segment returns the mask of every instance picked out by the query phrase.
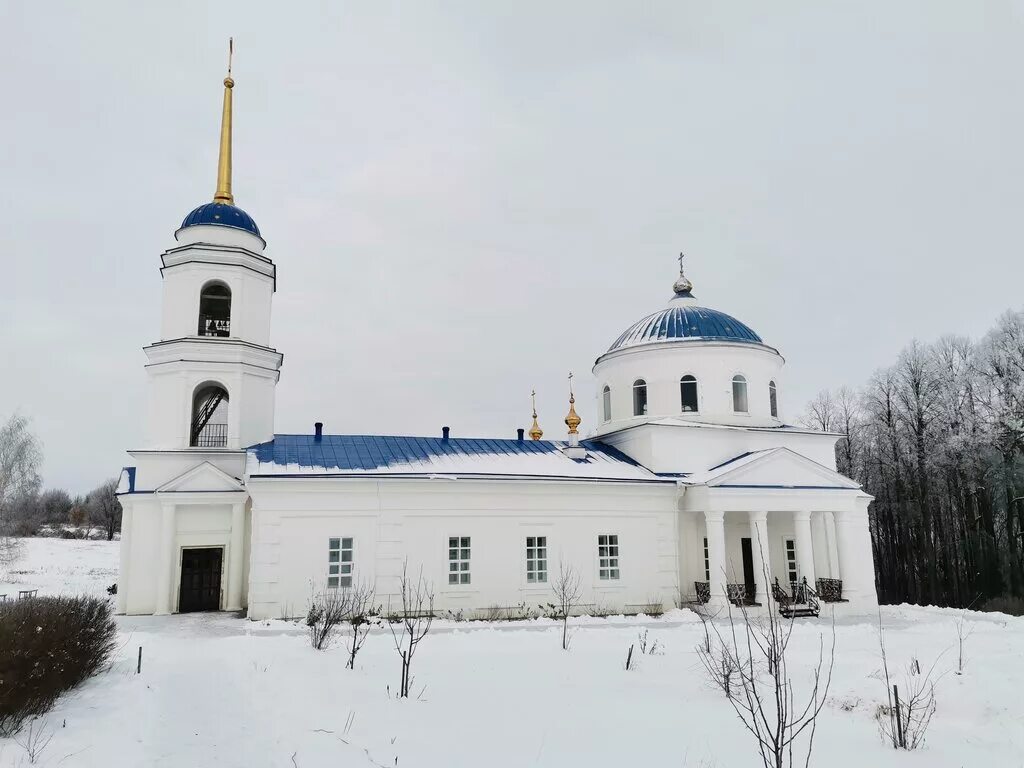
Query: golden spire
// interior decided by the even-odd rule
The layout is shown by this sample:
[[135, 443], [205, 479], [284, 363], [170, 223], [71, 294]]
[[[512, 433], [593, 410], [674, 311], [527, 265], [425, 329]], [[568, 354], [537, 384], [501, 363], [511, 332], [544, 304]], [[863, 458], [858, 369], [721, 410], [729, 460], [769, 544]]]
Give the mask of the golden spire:
[[535, 399], [536, 391], [531, 391], [532, 405], [532, 411], [533, 423], [529, 432], [530, 438], [535, 441], [539, 441], [543, 437], [543, 432], [539, 425], [537, 418], [536, 403]]
[[578, 434], [578, 427], [582, 420], [575, 411], [574, 406], [575, 401], [572, 386], [572, 381], [573, 375], [571, 371], [568, 376], [570, 396], [569, 403], [569, 412], [565, 418], [565, 422], [569, 429], [569, 434], [574, 435]]
[[231, 182], [232, 168], [232, 91], [234, 84], [231, 74], [231, 69], [233, 53], [233, 38], [229, 38], [229, 60], [227, 77], [223, 80], [225, 88], [224, 95], [216, 193], [213, 199], [215, 203], [234, 205]]

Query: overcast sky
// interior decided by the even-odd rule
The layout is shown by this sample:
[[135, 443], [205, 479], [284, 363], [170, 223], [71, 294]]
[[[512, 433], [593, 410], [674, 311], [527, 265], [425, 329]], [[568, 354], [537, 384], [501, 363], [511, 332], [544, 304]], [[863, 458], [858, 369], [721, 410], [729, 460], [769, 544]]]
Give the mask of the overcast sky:
[[793, 421], [816, 390], [861, 383], [913, 338], [982, 334], [1005, 309], [1024, 306], [1021, 211], [1024, 203], [1024, 10], [1020, 2], [451, 3], [4, 3], [0, 15], [0, 419], [20, 409], [45, 444], [45, 483], [85, 492], [130, 461], [123, 450], [141, 446], [145, 395], [142, 346], [159, 339], [160, 258], [185, 214], [213, 196], [227, 37], [236, 37], [234, 195], [259, 224], [279, 272], [271, 342], [286, 356], [277, 395], [276, 431], [305, 433], [317, 419], [335, 433], [435, 434], [447, 423], [458, 436], [510, 436], [529, 423], [529, 392], [534, 387], [547, 436], [563, 437], [567, 371], [576, 370], [583, 430], [595, 426], [591, 364], [629, 324], [666, 304], [682, 249], [700, 301], [748, 323], [787, 358], [782, 415]]

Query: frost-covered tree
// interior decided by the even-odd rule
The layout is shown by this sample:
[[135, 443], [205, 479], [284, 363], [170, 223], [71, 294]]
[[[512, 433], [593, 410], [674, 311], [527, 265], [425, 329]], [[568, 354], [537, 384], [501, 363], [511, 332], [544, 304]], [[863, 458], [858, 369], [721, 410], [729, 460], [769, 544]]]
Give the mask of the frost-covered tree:
[[42, 456], [39, 441], [29, 429], [29, 421], [16, 412], [0, 428], [0, 566], [8, 566], [17, 556], [19, 548], [13, 538], [15, 525], [13, 511], [18, 500], [37, 495], [41, 482], [39, 472]]

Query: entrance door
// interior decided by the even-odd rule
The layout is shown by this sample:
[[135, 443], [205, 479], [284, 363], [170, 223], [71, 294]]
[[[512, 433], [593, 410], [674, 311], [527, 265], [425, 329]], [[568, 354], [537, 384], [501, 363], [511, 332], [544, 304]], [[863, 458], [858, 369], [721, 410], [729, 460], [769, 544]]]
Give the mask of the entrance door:
[[756, 584], [752, 551], [752, 539], [748, 537], [743, 537], [741, 541], [743, 571], [747, 602], [752, 603], [756, 602], [757, 597], [756, 592]]
[[220, 593], [221, 569], [223, 548], [195, 548], [182, 550], [181, 575], [178, 610], [182, 613], [186, 612], [220, 610]]

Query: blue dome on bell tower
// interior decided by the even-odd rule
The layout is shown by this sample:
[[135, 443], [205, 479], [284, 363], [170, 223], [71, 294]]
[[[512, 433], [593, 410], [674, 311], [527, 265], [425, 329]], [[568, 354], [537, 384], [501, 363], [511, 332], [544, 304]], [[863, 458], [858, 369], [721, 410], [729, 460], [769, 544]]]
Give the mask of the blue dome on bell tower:
[[199, 206], [189, 213], [182, 222], [181, 228], [199, 225], [225, 226], [243, 230], [260, 237], [260, 231], [252, 217], [240, 208], [226, 203], [210, 202]]

